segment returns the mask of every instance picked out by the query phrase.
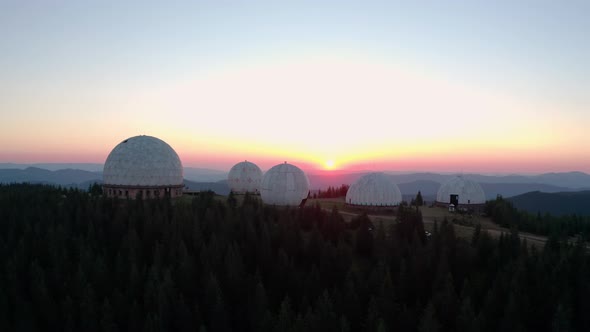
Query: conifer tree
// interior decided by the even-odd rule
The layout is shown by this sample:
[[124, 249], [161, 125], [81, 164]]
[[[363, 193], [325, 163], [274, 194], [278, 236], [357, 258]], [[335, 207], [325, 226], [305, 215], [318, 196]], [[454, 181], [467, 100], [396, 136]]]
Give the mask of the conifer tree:
[[438, 332], [440, 329], [440, 325], [436, 317], [435, 310], [433, 303], [429, 302], [422, 315], [419, 323], [418, 330], [420, 332]]

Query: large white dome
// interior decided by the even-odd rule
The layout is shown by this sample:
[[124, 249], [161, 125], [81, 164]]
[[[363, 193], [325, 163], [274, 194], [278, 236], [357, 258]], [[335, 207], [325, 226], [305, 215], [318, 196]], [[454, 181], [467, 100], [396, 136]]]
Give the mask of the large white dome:
[[445, 204], [450, 204], [455, 199], [460, 205], [479, 204], [484, 204], [486, 200], [484, 191], [478, 183], [472, 180], [466, 179], [461, 176], [456, 176], [441, 185], [437, 193], [437, 202]]
[[352, 205], [375, 206], [395, 206], [400, 204], [402, 200], [402, 196], [400, 191], [396, 184], [393, 183], [389, 177], [382, 173], [370, 173], [363, 176], [349, 187], [346, 197], [346, 203]]
[[174, 150], [165, 142], [155, 137], [141, 135], [129, 138], [118, 144], [111, 152], [107, 158], [104, 166], [103, 177], [103, 181], [105, 185], [140, 187], [183, 186], [183, 168], [180, 159]]
[[305, 173], [299, 167], [286, 163], [280, 164], [273, 167], [266, 172], [262, 180], [261, 189], [261, 198], [265, 204], [288, 206], [299, 206], [303, 200], [307, 198], [309, 191], [309, 181]]
[[231, 168], [228, 175], [228, 184], [232, 192], [237, 193], [247, 193], [245, 192], [255, 193], [259, 193], [262, 179], [262, 172], [256, 164], [246, 161], [238, 163]]

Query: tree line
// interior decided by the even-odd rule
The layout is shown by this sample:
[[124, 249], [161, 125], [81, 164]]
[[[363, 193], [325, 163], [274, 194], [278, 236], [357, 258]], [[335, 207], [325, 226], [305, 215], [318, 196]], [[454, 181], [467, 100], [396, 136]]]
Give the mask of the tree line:
[[504, 227], [511, 228], [515, 227], [522, 231], [524, 231], [545, 236], [568, 237], [578, 236], [583, 241], [590, 241], [590, 216], [583, 216], [574, 214], [561, 216], [554, 216], [548, 213], [544, 214], [539, 213], [533, 214], [525, 211], [519, 210], [509, 201], [499, 196], [496, 199], [487, 201], [485, 207], [485, 213], [490, 216], [494, 222]]
[[317, 205], [299, 209], [264, 206], [255, 197], [245, 196], [240, 204], [227, 204], [226, 198], [204, 193], [191, 199], [169, 200], [117, 200], [103, 197], [99, 194], [37, 185], [1, 185], [0, 194], [0, 330], [7, 331], [312, 331], [590, 331], [590, 260], [583, 245], [551, 239], [543, 248], [531, 247], [514, 232], [494, 238], [478, 227], [470, 239], [458, 237], [451, 222], [434, 223], [431, 237], [426, 237], [420, 211], [414, 207], [400, 207], [396, 222], [375, 224], [364, 214], [347, 223], [338, 210], [324, 211]]
[[343, 184], [339, 187], [334, 187], [330, 186], [325, 190], [318, 190], [316, 194], [315, 192], [312, 196], [312, 198], [334, 198], [345, 197], [347, 193], [350, 186], [345, 184]]

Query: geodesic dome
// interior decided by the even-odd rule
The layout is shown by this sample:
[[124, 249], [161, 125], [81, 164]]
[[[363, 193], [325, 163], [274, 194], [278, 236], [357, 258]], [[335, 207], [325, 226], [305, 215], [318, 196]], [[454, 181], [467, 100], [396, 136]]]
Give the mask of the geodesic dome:
[[183, 168], [180, 159], [174, 150], [165, 142], [155, 137], [142, 135], [129, 138], [118, 144], [111, 152], [108, 156], [104, 166], [103, 177], [103, 184], [108, 185], [138, 187], [158, 187], [183, 186]]
[[228, 175], [228, 185], [233, 193], [259, 193], [262, 179], [262, 172], [256, 164], [246, 161], [238, 163], [231, 168]]
[[266, 204], [286, 206], [298, 206], [308, 197], [309, 189], [309, 181], [305, 173], [299, 167], [286, 163], [276, 165], [268, 170], [263, 177], [260, 191], [262, 200]]
[[456, 203], [461, 205], [480, 204], [484, 204], [486, 200], [484, 191], [478, 183], [472, 180], [466, 179], [461, 176], [457, 176], [448, 180], [448, 181], [441, 185], [437, 193], [437, 197], [436, 201], [439, 203], [446, 204]]
[[397, 185], [393, 183], [389, 177], [383, 173], [370, 173], [363, 176], [349, 187], [346, 197], [346, 203], [351, 205], [372, 206], [398, 206], [402, 201], [402, 195]]

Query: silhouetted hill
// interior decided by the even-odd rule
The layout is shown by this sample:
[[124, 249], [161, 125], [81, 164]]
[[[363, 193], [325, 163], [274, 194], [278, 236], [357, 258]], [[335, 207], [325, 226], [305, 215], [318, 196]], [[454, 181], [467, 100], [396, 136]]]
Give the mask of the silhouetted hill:
[[590, 215], [590, 191], [565, 192], [549, 193], [536, 191], [509, 198], [508, 200], [512, 202], [516, 208], [527, 211], [531, 213], [535, 213], [539, 212], [542, 214], [549, 213], [557, 216], [569, 214]]
[[229, 187], [226, 180], [215, 182], [196, 182], [185, 179], [184, 183], [186, 188], [190, 190], [197, 191], [205, 191], [210, 190], [214, 192], [219, 195], [228, 195], [230, 191]]
[[[52, 171], [35, 167], [29, 167], [24, 169], [0, 169], [0, 183], [24, 183], [49, 184], [76, 188], [86, 190], [92, 183], [102, 183], [102, 172], [92, 172], [75, 169], [65, 169]], [[185, 180], [185, 185], [192, 190], [212, 190], [218, 194], [225, 195], [229, 194], [229, 188], [226, 181], [195, 181]], [[207, 178], [208, 174], [215, 178], [219, 178], [215, 170], [209, 173], [203, 169], [190, 169], [188, 174], [201, 178]], [[199, 177], [198, 174], [203, 174], [203, 176]], [[203, 173], [198, 172], [203, 171]]]
[[539, 175], [534, 177], [537, 181], [536, 182], [540, 183], [549, 184], [557, 186], [561, 186], [571, 188], [586, 188], [590, 187], [590, 175], [582, 172], [567, 172], [565, 173], [548, 173]]
[[[96, 163], [48, 163], [28, 164], [6, 163], [0, 163], [0, 171], [5, 170], [25, 170], [30, 168], [48, 170], [48, 171], [71, 170], [78, 170], [91, 172], [101, 174], [105, 165]], [[200, 182], [213, 182], [226, 179], [228, 172], [220, 170], [190, 167], [184, 167], [184, 177], [190, 180]], [[36, 182], [38, 181], [28, 180], [28, 182]]]
[[102, 172], [91, 172], [82, 170], [70, 169], [65, 169], [53, 171], [34, 167], [29, 167], [25, 169], [0, 169], [0, 183], [23, 183], [21, 182], [52, 184], [64, 186], [70, 186], [73, 184], [77, 184], [91, 182], [102, 182]]
[[[558, 192], [571, 191], [572, 189], [544, 184], [534, 183], [480, 183], [486, 195], [486, 199], [494, 199], [498, 194], [506, 198], [534, 191], [551, 192]], [[436, 199], [436, 195], [441, 183], [429, 180], [417, 180], [406, 183], [399, 183], [398, 186], [405, 200], [415, 197], [418, 191], [421, 191], [424, 201], [430, 201]]]
[[409, 202], [417, 196], [418, 191], [420, 191], [424, 201], [429, 202], [434, 201], [439, 187], [440, 187], [440, 183], [434, 181], [426, 180], [418, 180], [407, 183], [403, 183], [397, 184], [402, 194], [404, 200]]
[[538, 183], [480, 183], [481, 186], [485, 193], [488, 200], [493, 199], [497, 196], [500, 195], [506, 198], [515, 196], [535, 191], [550, 193], [572, 191], [573, 189], [551, 185]]
[[[582, 172], [566, 172], [564, 173], [549, 173], [531, 176], [519, 175], [503, 175], [499, 176], [475, 174], [462, 174], [462, 176], [482, 184], [497, 184], [498, 186], [488, 186], [489, 191], [483, 190], [493, 198], [498, 194], [506, 196], [516, 195], [536, 190], [552, 192], [568, 190], [572, 189], [579, 190], [590, 188], [590, 175]], [[308, 174], [312, 189], [324, 189], [330, 186], [339, 186], [343, 184], [352, 184], [360, 177], [369, 172], [313, 172]], [[457, 174], [443, 174], [423, 172], [421, 173], [395, 174], [388, 173], [393, 182], [399, 185], [423, 181], [442, 184]]]
[[[580, 189], [590, 187], [590, 175], [582, 172], [566, 172], [562, 173], [548, 173], [528, 176], [522, 175], [500, 175], [496, 176], [492, 175], [470, 174], [461, 174], [465, 178], [480, 183], [511, 184], [542, 184], [565, 188]], [[409, 174], [390, 174], [393, 181], [398, 184], [411, 182], [421, 180], [431, 181], [443, 183], [457, 174], [418, 173], [411, 173]]]
[[39, 168], [52, 171], [68, 169], [72, 169], [93, 172], [102, 172], [103, 168], [103, 164], [95, 163], [37, 163], [29, 164], [7, 163], [0, 163], [0, 169], [21, 169], [23, 170], [30, 167]]
[[227, 180], [228, 172], [219, 170], [208, 169], [204, 168], [184, 167], [184, 178], [196, 182], [215, 182], [223, 180]]
[[[493, 176], [474, 174], [462, 175], [481, 184], [488, 200], [500, 195], [506, 198], [533, 191], [551, 192], [560, 192], [586, 190], [590, 187], [590, 175], [579, 172], [550, 173], [534, 176], [513, 175], [509, 176]], [[16, 164], [2, 163], [0, 167], [0, 183], [18, 183], [22, 182], [50, 184], [86, 189], [89, 184], [102, 181], [102, 172], [68, 168], [69, 169], [50, 170], [37, 167], [20, 168], [26, 164]], [[414, 197], [418, 191], [422, 192], [423, 198], [427, 201], [433, 200], [441, 183], [456, 175], [429, 173], [412, 173], [410, 174], [389, 174], [393, 182], [398, 184], [404, 197]], [[221, 195], [229, 193], [229, 189], [225, 183], [227, 176], [227, 172], [212, 169], [184, 167], [184, 177], [195, 190], [205, 190], [210, 189]], [[343, 184], [352, 184], [365, 173], [356, 173], [339, 171], [327, 172], [308, 173], [312, 189], [325, 189], [329, 186], [337, 187]], [[102, 164], [37, 164], [53, 168], [62, 165], [77, 166], [88, 169], [102, 169]], [[567, 185], [560, 186], [550, 183], [562, 183]], [[12, 165], [14, 168], [5, 168]]]

